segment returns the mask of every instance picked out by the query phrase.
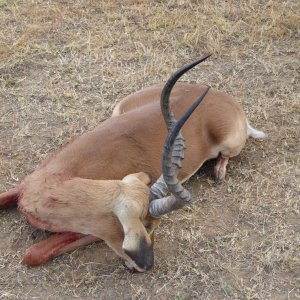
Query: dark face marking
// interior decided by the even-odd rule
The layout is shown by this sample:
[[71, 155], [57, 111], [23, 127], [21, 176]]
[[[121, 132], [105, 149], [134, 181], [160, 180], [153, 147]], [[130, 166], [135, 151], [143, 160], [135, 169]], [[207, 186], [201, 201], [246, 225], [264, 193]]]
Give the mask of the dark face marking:
[[135, 262], [138, 267], [144, 270], [148, 270], [152, 268], [154, 263], [154, 257], [153, 248], [152, 244], [148, 245], [146, 241], [145, 237], [141, 237], [139, 242], [139, 246], [137, 250], [131, 251], [124, 249], [124, 252]]

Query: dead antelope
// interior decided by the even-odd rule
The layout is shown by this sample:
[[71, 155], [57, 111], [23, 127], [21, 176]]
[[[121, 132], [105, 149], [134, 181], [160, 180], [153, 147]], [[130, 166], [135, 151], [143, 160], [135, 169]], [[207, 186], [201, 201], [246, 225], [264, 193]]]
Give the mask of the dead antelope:
[[[32, 225], [44, 230], [55, 232], [70, 232], [93, 236], [103, 240], [121, 257], [125, 260], [127, 267], [141, 272], [150, 269], [153, 265], [153, 247], [151, 237], [154, 229], [160, 220], [154, 219], [148, 214], [150, 194], [148, 186], [152, 181], [148, 174], [141, 172], [128, 175], [122, 180], [98, 180], [79, 178], [62, 178], [58, 173], [47, 177], [45, 182], [41, 183], [39, 179], [31, 179], [31, 184], [23, 190], [22, 196], [19, 202], [19, 208]], [[163, 175], [167, 187], [172, 192], [171, 196], [152, 200], [156, 202], [154, 208], [156, 213], [160, 214], [180, 207], [191, 200], [189, 192], [183, 188], [176, 177], [178, 167], [173, 165], [183, 160], [184, 150], [183, 138], [179, 132], [184, 123], [208, 92], [209, 87], [204, 93], [178, 122], [174, 121], [170, 134], [164, 146], [162, 163]], [[44, 259], [45, 250], [39, 244], [33, 248], [35, 252], [32, 258], [32, 248], [25, 254], [25, 261], [31, 261], [37, 257]], [[159, 189], [161, 182], [159, 181], [153, 185]]]
[[[132, 180], [137, 176], [125, 177], [129, 174], [133, 174], [142, 171], [150, 176], [154, 182], [161, 175], [160, 160], [160, 155], [167, 132], [161, 112], [159, 102], [160, 96], [163, 109], [171, 97], [171, 105], [175, 116], [181, 116], [192, 104], [198, 97], [206, 91], [206, 87], [199, 84], [187, 84], [181, 83], [175, 84], [184, 73], [207, 58], [208, 56], [182, 68], [171, 77], [165, 86], [161, 85], [154, 86], [132, 95], [121, 101], [114, 111], [114, 117], [106, 120], [93, 130], [74, 139], [43, 162], [39, 168], [25, 178], [21, 184], [14, 189], [0, 195], [0, 207], [19, 202], [20, 209], [26, 214], [26, 209], [23, 202], [25, 198], [33, 205], [40, 199], [39, 195], [45, 193], [46, 197], [45, 207], [61, 208], [64, 204], [60, 200], [62, 190], [55, 190], [58, 194], [52, 196], [50, 186], [62, 185], [67, 189], [71, 189], [69, 185], [72, 181], [77, 189], [69, 191], [76, 203], [78, 189], [82, 188], [88, 199], [93, 198], [89, 204], [96, 203], [95, 193], [89, 194], [93, 180]], [[262, 137], [263, 133], [255, 130], [250, 127], [243, 111], [239, 104], [227, 94], [214, 90], [210, 90], [199, 108], [191, 116], [183, 129], [183, 134], [187, 142], [186, 157], [178, 174], [179, 181], [184, 181], [193, 175], [206, 160], [219, 157], [215, 169], [216, 180], [220, 180], [224, 178], [229, 157], [238, 155], [245, 143], [248, 135]], [[91, 233], [85, 232], [80, 233], [72, 231], [58, 233], [43, 241], [32, 246], [26, 251], [23, 262], [30, 265], [34, 265], [46, 262], [51, 258], [100, 239]], [[170, 189], [176, 196], [166, 197], [167, 187], [161, 177], [158, 182], [151, 190], [151, 201], [149, 209], [151, 214], [156, 217], [173, 209], [182, 206], [183, 202], [178, 201], [181, 191], [184, 200], [189, 201], [189, 196], [172, 177]], [[117, 222], [110, 225], [106, 240], [110, 246], [117, 240], [121, 250], [123, 234], [121, 225]], [[41, 219], [32, 220], [29, 213], [27, 219], [35, 226], [50, 230], [49, 224]], [[178, 139], [178, 146], [175, 140], [175, 149], [178, 153], [179, 159], [172, 159], [172, 165], [180, 166], [182, 140]], [[172, 114], [166, 110], [164, 114], [169, 130], [174, 127], [174, 120]], [[152, 230], [155, 226], [154, 218], [148, 222], [144, 219], [145, 224]], [[80, 205], [88, 205], [82, 197]], [[142, 185], [148, 180], [144, 173]], [[79, 185], [75, 184], [79, 180], [85, 184]], [[172, 167], [170, 171], [175, 172], [176, 168]], [[163, 197], [163, 201], [155, 200]], [[84, 222], [90, 221], [88, 216]]]
[[[93, 236], [103, 240], [123, 259], [128, 267], [142, 272], [149, 269], [153, 266], [153, 249], [151, 236], [159, 220], [151, 218], [148, 213], [150, 194], [148, 186], [152, 180], [148, 174], [142, 172], [128, 175], [122, 180], [98, 180], [79, 178], [62, 178], [56, 174], [49, 176], [43, 184], [38, 180], [31, 179], [31, 183], [23, 194], [19, 203], [19, 208], [31, 224], [41, 229], [54, 232], [70, 232]], [[190, 196], [189, 192], [182, 188], [176, 177], [177, 169], [174, 170], [173, 165], [175, 161], [182, 160], [184, 151], [181, 135], [178, 134], [182, 126], [194, 109], [200, 103], [207, 93], [208, 89], [195, 104], [173, 127], [164, 147], [162, 163], [163, 175], [168, 186], [175, 195], [156, 200], [156, 209], [162, 212], [159, 201], [167, 202], [168, 211], [180, 207], [191, 199], [186, 199], [186, 195]], [[39, 245], [33, 249], [39, 253], [32, 256], [32, 248], [25, 254], [25, 261], [38, 257], [44, 260], [45, 249]], [[163, 202], [162, 207], [167, 206]]]

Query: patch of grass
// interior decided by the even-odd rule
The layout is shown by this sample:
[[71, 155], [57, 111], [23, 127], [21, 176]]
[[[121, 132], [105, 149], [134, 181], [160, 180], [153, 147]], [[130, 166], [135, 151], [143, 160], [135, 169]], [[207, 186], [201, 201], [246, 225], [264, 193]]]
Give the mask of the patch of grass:
[[177, 294], [174, 299], [175, 300], [184, 300], [184, 297], [178, 294]]
[[113, 108], [123, 97], [140, 89], [165, 80], [175, 69], [207, 52], [214, 53], [211, 59], [184, 76], [183, 81], [204, 83], [227, 92], [236, 98], [243, 106], [252, 125], [270, 134], [267, 141], [249, 140], [240, 155], [231, 161], [225, 183], [218, 187], [208, 175], [194, 176], [189, 183], [194, 199], [194, 205], [165, 217], [156, 235], [155, 252], [156, 265], [153, 271], [138, 275], [127, 273], [120, 261], [104, 244], [99, 243], [60, 257], [41, 267], [27, 268], [20, 264], [22, 253], [34, 242], [45, 237], [44, 233], [35, 231], [16, 210], [0, 211], [0, 279], [0, 298], [10, 299], [67, 299], [76, 297], [82, 299], [227, 299], [295, 299], [299, 294], [299, 173], [299, 58], [299, 3], [295, 0], [273, 1], [175, 1], [130, 0], [122, 1], [50, 1], [46, 0], [22, 1], [0, 0], [0, 139], [1, 143], [0, 170], [1, 192], [14, 186], [52, 151], [75, 135], [90, 130], [110, 115]]
[[20, 0], [0, 0], [0, 8], [3, 7], [9, 7], [14, 6], [20, 3]]
[[228, 284], [226, 283], [222, 286], [222, 290], [226, 296], [231, 296], [233, 292], [233, 288]]

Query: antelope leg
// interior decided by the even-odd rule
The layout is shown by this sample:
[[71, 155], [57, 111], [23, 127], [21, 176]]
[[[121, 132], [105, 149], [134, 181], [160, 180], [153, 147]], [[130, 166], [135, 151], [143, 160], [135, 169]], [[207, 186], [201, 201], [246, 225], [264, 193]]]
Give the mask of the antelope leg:
[[4, 208], [11, 205], [16, 204], [17, 204], [17, 202], [19, 194], [19, 188], [17, 187], [1, 194], [0, 195], [0, 208]]
[[85, 235], [77, 233], [69, 232], [64, 232], [60, 233], [56, 233], [47, 239], [33, 245], [26, 250], [21, 263], [34, 266], [46, 263], [51, 259], [60, 255], [64, 253], [72, 251], [82, 246], [87, 245], [100, 240], [99, 238], [89, 235]]
[[215, 180], [217, 184], [222, 184], [226, 174], [226, 167], [228, 163], [229, 159], [229, 157], [224, 157], [220, 154], [218, 158], [217, 162], [214, 168], [214, 170]]

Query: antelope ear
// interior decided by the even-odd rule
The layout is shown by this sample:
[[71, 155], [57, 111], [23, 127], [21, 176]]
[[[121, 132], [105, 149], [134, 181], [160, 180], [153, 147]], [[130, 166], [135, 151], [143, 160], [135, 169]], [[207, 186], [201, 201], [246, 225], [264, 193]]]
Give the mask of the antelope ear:
[[151, 183], [152, 179], [150, 174], [143, 172], [138, 172], [140, 173], [136, 173], [125, 176], [122, 181], [127, 182], [131, 182], [137, 179], [144, 183], [144, 184], [149, 185]]
[[136, 266], [138, 271], [145, 271], [151, 269], [153, 265], [154, 261], [154, 256], [152, 243], [151, 239], [144, 226], [140, 219], [140, 214], [138, 214], [137, 209], [133, 205], [131, 206], [125, 204], [123, 205], [119, 205], [115, 212], [123, 228], [124, 234], [124, 238], [123, 242], [122, 247], [125, 253], [133, 262]]

